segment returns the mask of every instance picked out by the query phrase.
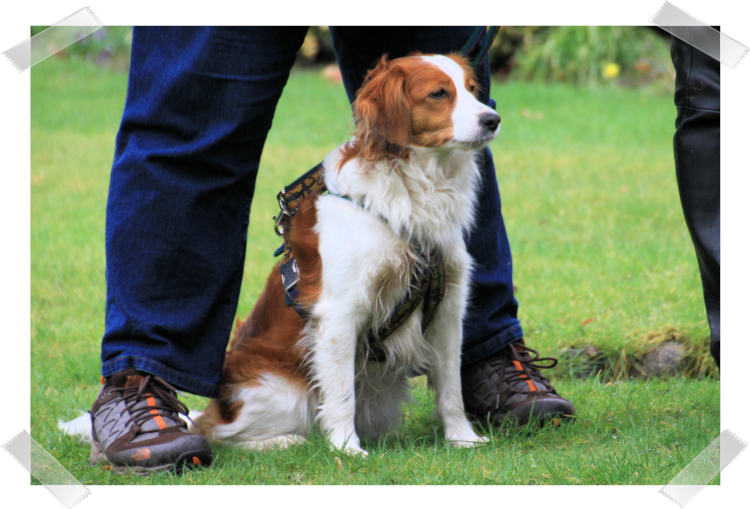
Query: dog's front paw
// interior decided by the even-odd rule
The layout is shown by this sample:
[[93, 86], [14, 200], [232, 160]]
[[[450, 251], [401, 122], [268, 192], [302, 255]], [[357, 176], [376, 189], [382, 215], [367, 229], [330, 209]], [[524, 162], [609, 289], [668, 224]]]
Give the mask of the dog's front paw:
[[452, 447], [461, 448], [467, 448], [476, 447], [484, 445], [489, 441], [489, 437], [480, 437], [470, 428], [462, 432], [446, 430], [446, 439]]
[[448, 441], [451, 446], [457, 448], [468, 448], [479, 447], [485, 445], [489, 442], [489, 437], [477, 437], [473, 440], [458, 440], [452, 439]]
[[347, 443], [340, 446], [333, 445], [332, 443], [330, 447], [332, 451], [338, 453], [342, 453], [349, 456], [359, 456], [363, 458], [368, 457], [369, 453], [357, 445], [349, 443]]
[[367, 458], [370, 454], [368, 452], [360, 447], [356, 446], [346, 445], [341, 449], [346, 455], [351, 456], [358, 456], [363, 458]]
[[335, 433], [335, 432], [328, 436], [331, 445], [331, 449], [336, 452], [342, 452], [349, 456], [353, 456], [368, 457], [368, 452], [361, 448], [359, 443], [359, 439], [356, 433]]

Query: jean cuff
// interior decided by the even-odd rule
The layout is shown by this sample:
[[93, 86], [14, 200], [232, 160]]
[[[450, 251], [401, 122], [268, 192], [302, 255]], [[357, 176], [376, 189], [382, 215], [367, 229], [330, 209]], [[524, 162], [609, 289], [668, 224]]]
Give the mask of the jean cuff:
[[122, 356], [102, 364], [102, 376], [107, 377], [125, 369], [132, 368], [160, 377], [180, 390], [208, 398], [214, 398], [218, 396], [218, 386], [214, 384], [208, 384], [194, 378], [187, 376], [151, 359], [135, 356]]
[[475, 363], [496, 353], [508, 345], [524, 337], [521, 325], [519, 324], [506, 330], [492, 339], [484, 342], [468, 351], [462, 352], [462, 366], [468, 366]]

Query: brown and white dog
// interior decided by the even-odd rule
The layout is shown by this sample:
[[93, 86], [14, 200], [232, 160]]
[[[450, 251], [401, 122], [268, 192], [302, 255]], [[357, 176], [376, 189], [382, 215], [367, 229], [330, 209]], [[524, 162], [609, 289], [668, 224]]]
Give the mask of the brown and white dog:
[[[460, 366], [462, 323], [468, 298], [471, 263], [462, 235], [471, 227], [479, 182], [478, 151], [498, 135], [500, 118], [492, 109], [478, 101], [475, 77], [466, 60], [458, 56], [414, 55], [388, 61], [385, 55], [375, 69], [369, 72], [354, 104], [357, 131], [351, 142], [334, 150], [325, 159], [325, 183], [331, 192], [350, 197], [351, 201], [328, 195], [306, 198], [291, 221], [288, 238], [300, 269], [299, 298], [311, 316], [306, 322], [287, 304], [278, 265], [271, 273], [264, 291], [247, 321], [239, 323], [228, 350], [219, 395], [196, 420], [194, 430], [216, 440], [232, 442], [254, 449], [301, 442], [316, 422], [334, 447], [351, 454], [368, 454], [360, 446], [360, 436], [373, 437], [387, 433], [400, 424], [402, 404], [409, 399], [409, 366], [427, 374], [436, 395], [436, 413], [443, 421], [446, 439], [455, 447], [471, 447], [488, 440], [477, 436], [465, 416], [461, 393]], [[407, 292], [413, 271], [421, 259], [413, 252], [415, 243], [428, 250], [439, 250], [445, 263], [446, 291], [433, 322], [422, 333], [422, 305], [382, 344], [386, 362], [375, 362], [366, 358], [368, 332], [381, 326]]]

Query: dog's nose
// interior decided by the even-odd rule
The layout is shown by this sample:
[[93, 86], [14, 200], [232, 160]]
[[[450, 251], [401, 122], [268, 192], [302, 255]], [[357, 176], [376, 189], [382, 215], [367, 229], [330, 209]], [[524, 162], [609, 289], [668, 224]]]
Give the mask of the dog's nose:
[[484, 128], [488, 129], [489, 131], [494, 132], [498, 127], [500, 123], [501, 119], [499, 115], [495, 113], [483, 113], [480, 118], [480, 122]]

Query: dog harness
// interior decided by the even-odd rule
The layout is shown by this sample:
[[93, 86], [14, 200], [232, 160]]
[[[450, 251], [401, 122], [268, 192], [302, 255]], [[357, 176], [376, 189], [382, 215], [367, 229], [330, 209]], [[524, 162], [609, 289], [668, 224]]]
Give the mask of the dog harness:
[[[381, 343], [407, 320], [422, 301], [424, 302], [421, 326], [424, 332], [434, 318], [437, 308], [445, 295], [445, 270], [440, 252], [436, 250], [426, 253], [418, 243], [414, 242], [412, 246], [420, 261], [412, 276], [406, 293], [384, 324], [376, 330], [371, 330], [368, 339], [368, 359], [378, 361], [386, 360]], [[280, 212], [275, 218], [275, 232], [282, 237], [287, 232], [293, 217], [304, 199], [314, 195], [321, 195], [327, 191], [324, 180], [324, 167], [321, 163], [284, 188], [277, 196]], [[277, 249], [273, 256], [281, 256], [280, 269], [287, 305], [292, 305], [303, 320], [310, 320], [309, 312], [299, 302], [297, 285], [300, 278], [300, 272], [292, 250], [291, 244], [286, 236], [284, 244]], [[330, 195], [351, 201], [359, 206], [363, 206], [346, 196], [329, 193]]]

